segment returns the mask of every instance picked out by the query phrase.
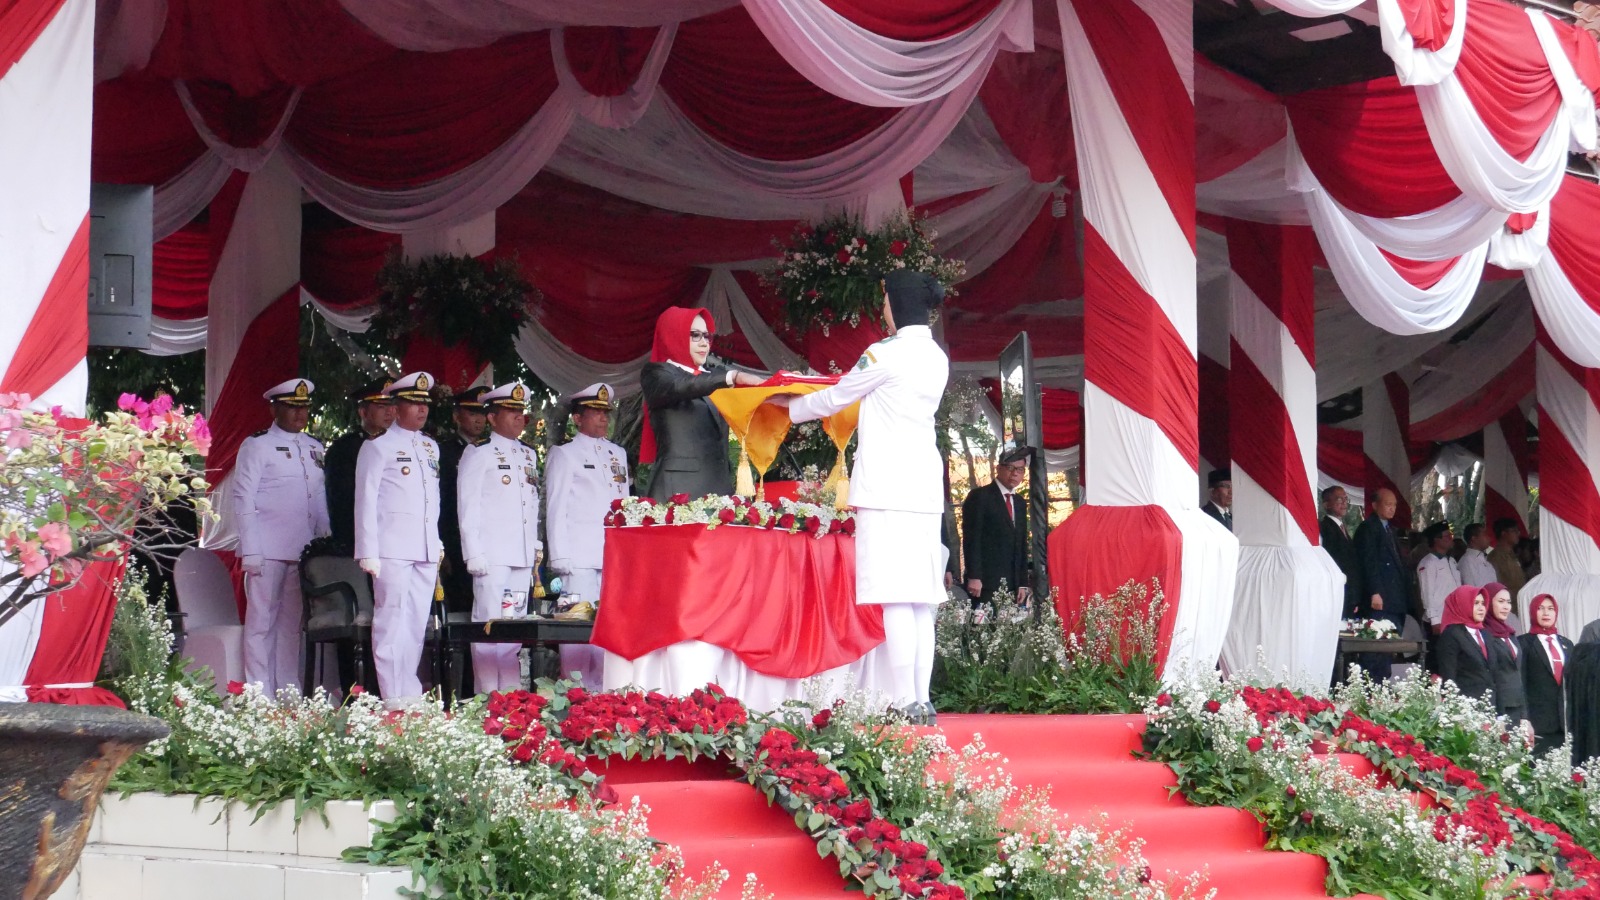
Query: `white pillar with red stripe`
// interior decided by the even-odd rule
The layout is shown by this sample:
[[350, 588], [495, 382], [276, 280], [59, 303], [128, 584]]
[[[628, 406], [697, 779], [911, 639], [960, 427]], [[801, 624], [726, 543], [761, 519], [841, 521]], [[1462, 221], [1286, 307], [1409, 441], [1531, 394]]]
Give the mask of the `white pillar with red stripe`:
[[1308, 228], [1229, 221], [1229, 257], [1233, 266], [1229, 405], [1243, 414], [1231, 418], [1233, 529], [1241, 548], [1232, 619], [1222, 654], [1225, 669], [1309, 684], [1323, 684], [1334, 666], [1342, 608], [1344, 575], [1320, 545], [1319, 515], [1315, 493], [1317, 431], [1313, 276], [1315, 240]]
[[1409, 389], [1403, 378], [1392, 371], [1379, 381], [1365, 386], [1362, 391], [1363, 408], [1361, 422], [1366, 469], [1365, 500], [1370, 510], [1380, 488], [1387, 488], [1395, 492], [1399, 504], [1391, 525], [1402, 530], [1410, 530], [1412, 526], [1412, 512], [1409, 501], [1412, 472], [1408, 448], [1409, 432]]
[[1059, 591], [1057, 604], [1070, 628], [1086, 595], [1111, 593], [1128, 581], [1160, 581], [1168, 606], [1159, 629], [1166, 643], [1164, 671], [1168, 679], [1215, 668], [1231, 611], [1238, 544], [1224, 528], [1197, 508], [1198, 467], [1192, 21], [1187, 8], [1154, 0], [1058, 0], [1085, 221], [1085, 420], [1092, 466], [1082, 506], [1051, 537], [1050, 565]]
[[[6, 314], [0, 320], [0, 391], [30, 394], [39, 408], [59, 405], [74, 413], [84, 412], [86, 396], [88, 238], [95, 3], [91, 0], [21, 0], [0, 6], [0, 292]], [[26, 701], [22, 683], [33, 657], [46, 603], [35, 603], [0, 628], [0, 701]]]
[[1541, 574], [1529, 581], [1518, 595], [1519, 614], [1524, 622], [1529, 621], [1527, 606], [1532, 597], [1545, 592], [1556, 596], [1560, 611], [1557, 628], [1575, 641], [1586, 624], [1600, 617], [1600, 454], [1600, 369], [1582, 367], [1559, 350], [1541, 324], [1537, 331], [1536, 387], [1539, 418], [1540, 542]]
[[1529, 483], [1530, 463], [1527, 438], [1527, 418], [1522, 408], [1514, 408], [1498, 419], [1483, 428], [1485, 523], [1492, 527], [1497, 520], [1507, 518], [1515, 520], [1523, 535], [1527, 535], [1530, 506]]

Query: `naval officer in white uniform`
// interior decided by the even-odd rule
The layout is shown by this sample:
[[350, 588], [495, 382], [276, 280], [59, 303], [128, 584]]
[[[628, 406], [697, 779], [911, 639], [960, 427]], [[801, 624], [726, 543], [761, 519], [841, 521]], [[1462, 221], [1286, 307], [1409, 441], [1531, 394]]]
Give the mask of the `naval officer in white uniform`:
[[[478, 400], [486, 406], [490, 434], [465, 447], [457, 473], [457, 507], [463, 559], [473, 584], [473, 621], [526, 616], [530, 588], [542, 546], [538, 536], [540, 502], [537, 453], [520, 439], [527, 424], [528, 388], [519, 381], [488, 390]], [[478, 693], [518, 690], [521, 686], [520, 643], [473, 643], [474, 688]]]
[[[545, 477], [547, 507], [546, 534], [551, 570], [562, 578], [564, 595], [598, 603], [600, 596], [605, 534], [603, 520], [614, 500], [629, 496], [631, 481], [625, 449], [606, 439], [615, 393], [609, 384], [596, 383], [566, 397], [577, 434], [568, 442], [549, 449]], [[562, 675], [580, 671], [584, 685], [600, 687], [603, 665], [603, 652], [587, 644], [561, 646]]]
[[375, 597], [372, 628], [373, 654], [381, 696], [390, 709], [407, 707], [420, 699], [423, 690], [418, 675], [429, 612], [434, 597], [442, 545], [439, 535], [439, 446], [421, 431], [429, 412], [432, 377], [424, 371], [403, 376], [384, 390], [395, 405], [394, 426], [364, 442], [358, 455], [355, 500], [355, 555], [362, 569], [373, 576]]
[[943, 299], [943, 287], [930, 275], [899, 269], [885, 277], [884, 315], [889, 336], [868, 348], [857, 363], [834, 387], [806, 395], [779, 399], [795, 423], [823, 418], [861, 400], [857, 448], [850, 480], [850, 502], [857, 514], [856, 551], [857, 604], [882, 604], [892, 685], [887, 685], [892, 701], [911, 717], [928, 722], [934, 714], [929, 695], [934, 649], [934, 619], [937, 605], [946, 599], [941, 531], [944, 504], [943, 467], [935, 437], [935, 414], [949, 376], [948, 358], [931, 336], [931, 313]]
[[298, 377], [274, 386], [262, 396], [271, 403], [273, 425], [241, 442], [232, 476], [232, 496], [247, 603], [244, 626], [244, 668], [246, 681], [259, 684], [268, 697], [298, 684], [303, 606], [298, 567], [302, 549], [313, 539], [330, 533], [323, 474], [324, 446], [305, 432], [314, 384]]

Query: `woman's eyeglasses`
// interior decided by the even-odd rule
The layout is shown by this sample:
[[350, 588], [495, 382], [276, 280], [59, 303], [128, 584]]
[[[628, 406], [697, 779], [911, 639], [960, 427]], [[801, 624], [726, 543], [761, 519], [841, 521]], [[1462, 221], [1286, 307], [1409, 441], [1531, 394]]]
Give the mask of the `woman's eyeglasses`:
[[706, 331], [692, 330], [689, 333], [689, 339], [692, 341], [702, 341], [709, 342], [712, 337], [711, 333]]

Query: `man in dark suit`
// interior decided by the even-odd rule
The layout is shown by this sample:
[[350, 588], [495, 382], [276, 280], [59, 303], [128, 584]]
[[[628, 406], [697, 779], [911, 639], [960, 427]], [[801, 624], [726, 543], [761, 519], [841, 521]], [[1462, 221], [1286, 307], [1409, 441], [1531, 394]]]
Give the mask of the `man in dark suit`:
[[439, 577], [445, 592], [447, 608], [452, 612], [471, 612], [473, 604], [473, 583], [462, 556], [460, 528], [457, 507], [457, 478], [460, 462], [466, 447], [484, 437], [487, 432], [487, 408], [480, 398], [491, 388], [477, 385], [454, 396], [452, 416], [455, 429], [439, 436], [440, 457], [439, 464], [440, 513], [438, 526], [445, 553]]
[[962, 548], [965, 565], [965, 585], [975, 604], [989, 602], [1003, 581], [1020, 602], [1026, 602], [1031, 594], [1029, 583], [1030, 562], [1027, 501], [1014, 492], [1026, 475], [1031, 449], [1015, 448], [1002, 455], [995, 479], [989, 484], [971, 491], [963, 503], [963, 531]]
[[1230, 531], [1232, 530], [1232, 518], [1231, 509], [1232, 495], [1231, 468], [1213, 470], [1208, 476], [1209, 500], [1202, 508], [1205, 513], [1215, 519]]
[[349, 392], [348, 399], [355, 401], [359, 426], [332, 442], [327, 448], [324, 459], [324, 483], [332, 536], [342, 553], [353, 553], [356, 467], [360, 448], [367, 439], [383, 433], [392, 425], [395, 413], [392, 399], [383, 393], [392, 380], [384, 376]]
[[1323, 513], [1320, 523], [1321, 544], [1345, 576], [1344, 599], [1342, 615], [1346, 618], [1354, 616], [1359, 605], [1361, 584], [1361, 575], [1354, 543], [1346, 530], [1344, 519], [1349, 507], [1348, 494], [1343, 487], [1335, 485], [1323, 490], [1320, 496]]
[[[1398, 501], [1393, 491], [1387, 488], [1379, 488], [1374, 498], [1371, 512], [1357, 530], [1354, 541], [1362, 588], [1356, 612], [1362, 617], [1387, 619], [1399, 630], [1403, 628], [1409, 609], [1408, 573], [1399, 550], [1391, 521], [1397, 509]], [[1391, 673], [1392, 658], [1387, 654], [1365, 654], [1362, 663], [1374, 679], [1387, 679]]]

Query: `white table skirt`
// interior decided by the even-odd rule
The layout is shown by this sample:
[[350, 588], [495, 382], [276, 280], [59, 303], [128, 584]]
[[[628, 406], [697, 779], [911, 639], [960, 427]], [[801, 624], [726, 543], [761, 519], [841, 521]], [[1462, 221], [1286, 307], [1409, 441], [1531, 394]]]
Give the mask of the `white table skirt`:
[[825, 704], [851, 693], [878, 694], [885, 707], [890, 683], [885, 644], [881, 644], [853, 662], [804, 678], [784, 678], [763, 674], [750, 668], [732, 652], [702, 641], [683, 641], [631, 660], [604, 650], [603, 685], [606, 690], [634, 687], [682, 696], [713, 682], [754, 711], [770, 712], [787, 700], [814, 700]]

